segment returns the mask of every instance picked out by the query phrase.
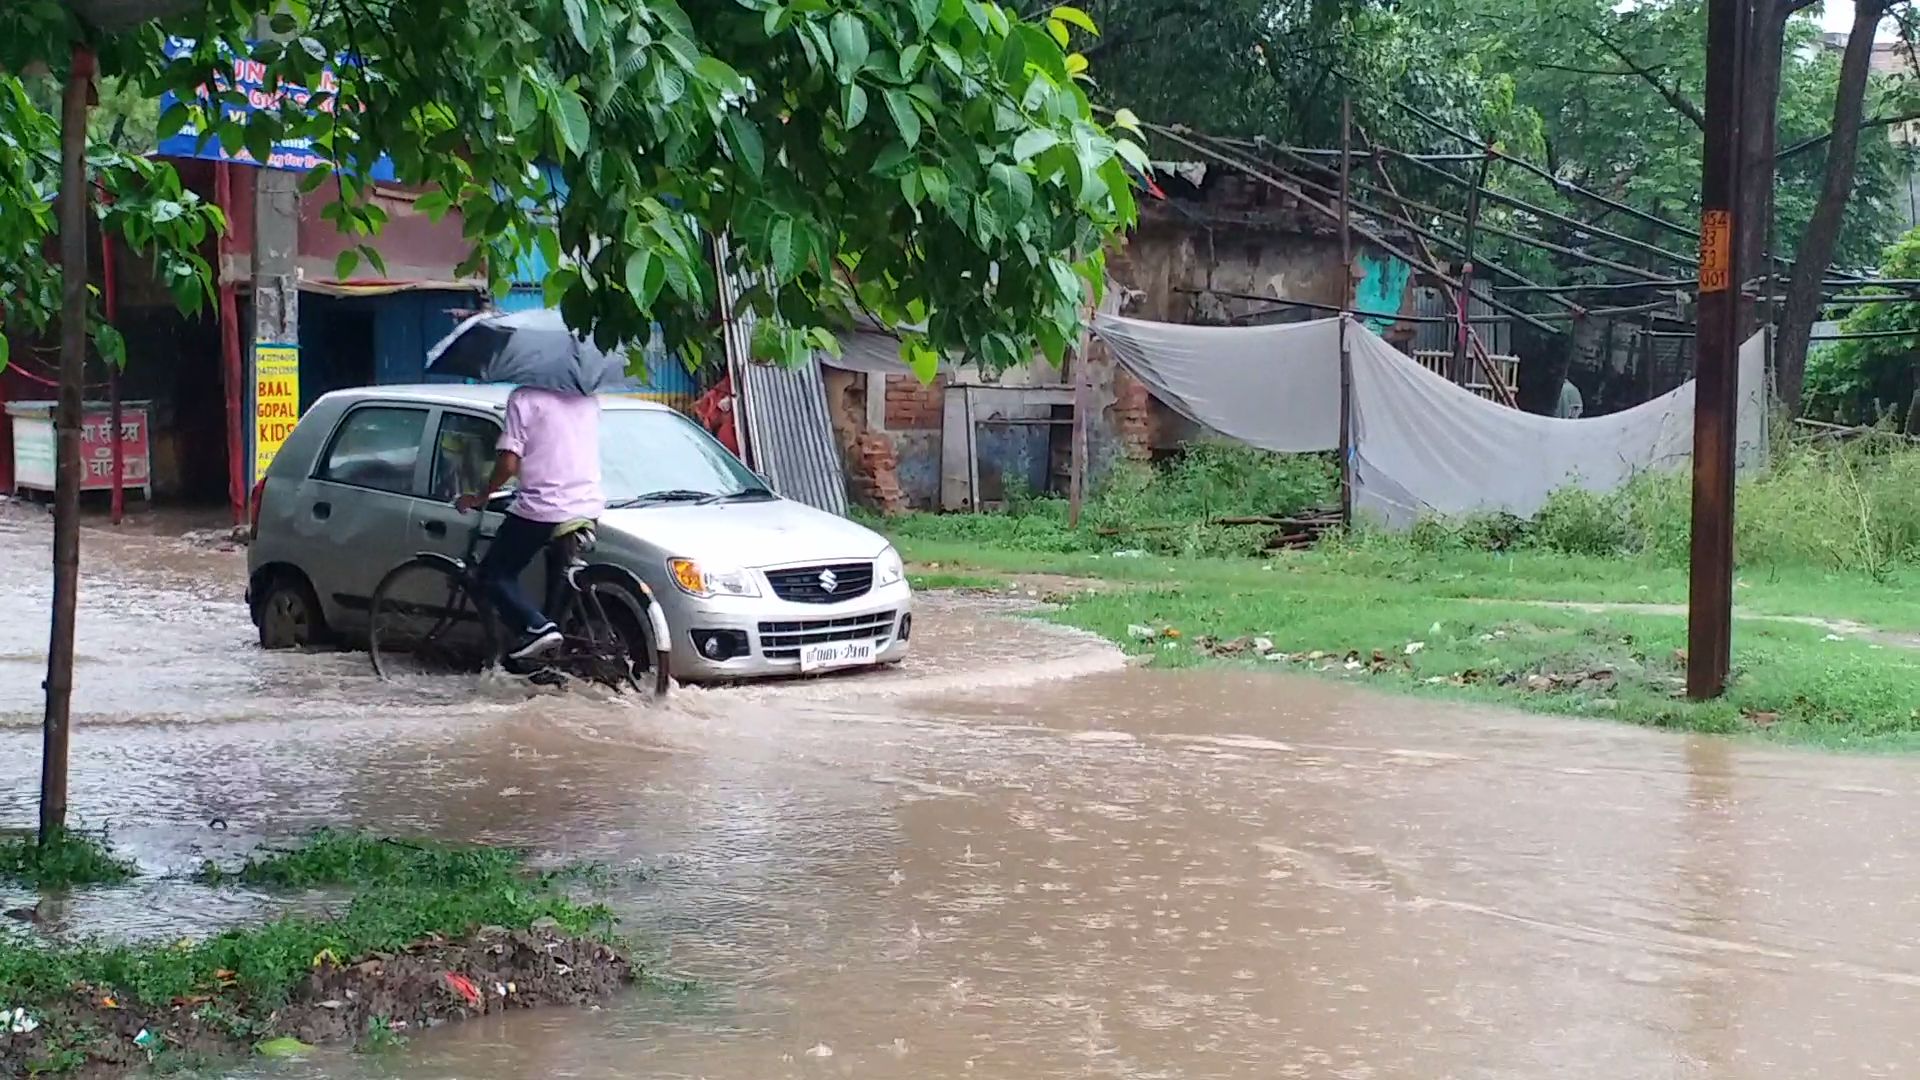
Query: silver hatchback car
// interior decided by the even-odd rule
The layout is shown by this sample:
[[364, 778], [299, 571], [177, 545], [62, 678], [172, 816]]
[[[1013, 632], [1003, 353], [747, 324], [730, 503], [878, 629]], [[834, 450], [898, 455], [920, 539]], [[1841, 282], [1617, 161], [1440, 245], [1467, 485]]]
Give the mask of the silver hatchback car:
[[[592, 560], [620, 565], [643, 580], [659, 600], [672, 635], [673, 676], [684, 681], [729, 681], [897, 663], [906, 656], [912, 631], [912, 598], [901, 559], [882, 536], [852, 522], [779, 497], [703, 429], [667, 407], [634, 398], [602, 397], [602, 481], [607, 503]], [[476, 518], [455, 512], [453, 499], [484, 486], [503, 425], [508, 386], [441, 385], [371, 387], [325, 394], [301, 419], [254, 490], [248, 602], [264, 648], [285, 648], [332, 642], [363, 644], [374, 587], [391, 568], [423, 551], [463, 556]], [[535, 559], [527, 574], [531, 595], [543, 595], [544, 560]], [[484, 517], [490, 533], [500, 515]]]

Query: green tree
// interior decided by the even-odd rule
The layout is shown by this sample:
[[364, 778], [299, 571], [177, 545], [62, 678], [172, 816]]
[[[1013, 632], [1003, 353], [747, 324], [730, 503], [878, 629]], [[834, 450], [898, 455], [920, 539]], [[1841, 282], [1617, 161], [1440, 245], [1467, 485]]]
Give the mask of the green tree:
[[[1811, 416], [1847, 424], [1875, 423], [1892, 412], [1908, 434], [1920, 434], [1920, 397], [1915, 396], [1920, 387], [1920, 333], [1901, 333], [1920, 328], [1920, 303], [1888, 289], [1875, 289], [1868, 292], [1890, 296], [1889, 301], [1859, 306], [1846, 313], [1839, 323], [1843, 333], [1875, 336], [1844, 339], [1815, 349], [1808, 358], [1806, 377], [1806, 409]], [[1919, 229], [1908, 233], [1888, 249], [1880, 270], [1886, 278], [1909, 279], [1920, 277], [1920, 233]]]
[[[685, 356], [698, 358], [719, 332], [714, 306], [719, 272], [752, 274], [758, 352], [791, 360], [834, 341], [829, 331], [862, 311], [897, 329], [914, 368], [929, 376], [940, 352], [962, 352], [999, 368], [1042, 351], [1057, 363], [1077, 336], [1083, 307], [1103, 282], [1103, 246], [1135, 213], [1126, 163], [1146, 164], [1138, 144], [1095, 120], [1085, 90], [1088, 62], [1073, 47], [1098, 33], [1087, 13], [1066, 5], [1019, 17], [991, 0], [718, 0], [686, 8], [668, 0], [17, 0], [0, 9], [0, 72], [46, 71], [65, 86], [64, 113], [84, 122], [90, 69], [151, 96], [170, 89], [192, 101], [239, 57], [259, 65], [263, 83], [317, 91], [250, 114], [184, 103], [157, 120], [161, 136], [191, 123], [262, 160], [280, 139], [308, 138], [339, 167], [315, 170], [309, 185], [336, 184], [335, 226], [370, 240], [386, 222], [365, 176], [380, 152], [391, 156], [401, 181], [429, 189], [417, 204], [430, 215], [458, 212], [474, 249], [469, 265], [503, 284], [517, 256], [538, 248], [555, 267], [545, 287], [573, 323], [609, 345], [644, 339], [655, 321]], [[64, 293], [62, 439], [47, 727], [65, 729], [77, 571], [77, 442], [81, 293], [70, 280]], [[22, 94], [0, 117], [0, 240], [33, 297], [53, 295], [35, 243], [51, 229], [47, 176], [15, 162], [16, 144], [39, 156], [47, 141], [46, 114]], [[193, 250], [172, 226], [187, 214], [182, 199], [142, 203], [138, 226], [162, 253]], [[63, 200], [74, 207], [80, 131], [65, 123]], [[71, 219], [59, 231], [68, 266], [84, 266], [85, 239]], [[161, 47], [167, 33], [193, 39], [192, 55], [170, 62]], [[160, 190], [180, 190], [165, 165], [150, 165]], [[726, 266], [716, 267], [712, 238], [730, 235]], [[43, 835], [61, 826], [43, 802]], [[380, 261], [370, 242], [347, 256]], [[570, 194], [555, 207], [555, 177]]]

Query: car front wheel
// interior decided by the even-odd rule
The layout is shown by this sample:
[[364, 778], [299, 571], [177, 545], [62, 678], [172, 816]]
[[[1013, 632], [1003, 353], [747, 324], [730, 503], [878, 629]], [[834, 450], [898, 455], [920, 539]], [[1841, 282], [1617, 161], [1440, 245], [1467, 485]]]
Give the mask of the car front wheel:
[[267, 583], [257, 603], [260, 647], [270, 650], [301, 649], [323, 644], [327, 636], [317, 598], [308, 584], [297, 577], [285, 573], [274, 575]]

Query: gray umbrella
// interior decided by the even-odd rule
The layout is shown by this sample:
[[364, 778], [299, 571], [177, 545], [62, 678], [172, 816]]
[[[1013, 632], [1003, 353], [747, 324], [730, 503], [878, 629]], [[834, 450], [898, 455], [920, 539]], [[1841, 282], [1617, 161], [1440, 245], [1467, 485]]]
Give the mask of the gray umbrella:
[[448, 375], [486, 382], [500, 382], [588, 395], [616, 387], [625, 377], [626, 359], [624, 352], [606, 353], [568, 327], [557, 310], [538, 309], [507, 313], [489, 312], [467, 319], [427, 352], [426, 370], [437, 375]]

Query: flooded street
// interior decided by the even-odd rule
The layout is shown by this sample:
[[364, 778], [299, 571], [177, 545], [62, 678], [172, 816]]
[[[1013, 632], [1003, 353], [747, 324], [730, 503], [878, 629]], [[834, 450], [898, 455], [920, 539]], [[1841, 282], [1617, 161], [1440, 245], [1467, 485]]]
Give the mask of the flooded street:
[[[399, 1056], [335, 1054], [235, 1075], [343, 1077], [978, 1078], [1890, 1077], [1914, 1075], [1920, 1056], [1920, 833], [1900, 824], [1920, 791], [1920, 761], [1836, 757], [1367, 695], [1321, 681], [1226, 671], [1171, 673], [1127, 669], [1108, 646], [977, 601], [926, 599], [913, 661], [896, 673], [740, 690], [682, 691], [657, 708], [586, 692], [530, 697], [512, 684], [451, 680], [401, 686], [374, 681], [365, 656], [261, 654], [240, 599], [243, 555], [206, 542], [92, 528], [84, 539], [72, 811], [158, 874], [322, 824], [532, 846], [553, 859], [594, 859], [643, 871], [614, 901], [648, 958], [692, 991], [641, 990], [597, 1011], [497, 1016], [420, 1036]], [[0, 506], [0, 813], [0, 825], [33, 820], [50, 533], [38, 513]], [[257, 899], [150, 880], [54, 906], [64, 930], [178, 935], [258, 910]]]

